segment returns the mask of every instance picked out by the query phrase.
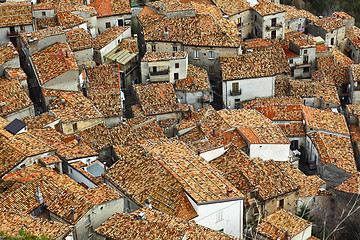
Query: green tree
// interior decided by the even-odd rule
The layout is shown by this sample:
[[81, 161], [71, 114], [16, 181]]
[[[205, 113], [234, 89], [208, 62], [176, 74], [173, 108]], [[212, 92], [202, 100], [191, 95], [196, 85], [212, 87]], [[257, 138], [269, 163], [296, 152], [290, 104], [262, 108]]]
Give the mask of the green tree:
[[0, 239], [9, 240], [50, 240], [50, 238], [48, 238], [43, 234], [39, 236], [37, 236], [31, 233], [24, 230], [19, 230], [18, 235], [16, 236], [11, 236], [4, 234], [6, 233], [0, 232]]

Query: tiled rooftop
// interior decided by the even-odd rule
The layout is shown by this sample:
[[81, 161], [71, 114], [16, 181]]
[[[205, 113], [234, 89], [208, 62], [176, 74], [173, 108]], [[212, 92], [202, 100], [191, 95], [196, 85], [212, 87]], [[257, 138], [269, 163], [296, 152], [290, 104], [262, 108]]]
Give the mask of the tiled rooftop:
[[48, 2], [39, 2], [41, 3], [34, 4], [33, 9], [35, 10], [33, 11], [46, 10], [50, 10], [54, 8], [52, 3]]
[[211, 89], [209, 80], [208, 75], [206, 70], [196, 66], [189, 64], [188, 63], [187, 76], [185, 79], [176, 80], [174, 88], [175, 88], [175, 91], [208, 91]]
[[359, 82], [360, 80], [360, 64], [353, 64], [355, 65], [351, 65], [350, 68], [350, 72], [352, 76], [352, 80], [355, 82]]
[[149, 2], [148, 4], [154, 8], [159, 11], [169, 12], [186, 11], [194, 10], [194, 9], [190, 3], [186, 2], [182, 2], [178, 0], [160, 0], [162, 1]]
[[355, 64], [355, 62], [344, 54], [337, 49], [334, 49], [333, 51], [333, 55], [336, 63], [337, 63], [339, 67], [347, 67], [351, 65]]
[[288, 237], [292, 238], [303, 231], [307, 228], [311, 226], [311, 222], [299, 217], [294, 214], [282, 209], [274, 213], [261, 220], [255, 231], [261, 235], [269, 239], [274, 240], [288, 238]]
[[[181, 42], [185, 45], [202, 46], [234, 47], [239, 48], [241, 40], [238, 36], [238, 31], [233, 21], [230, 21], [223, 18], [216, 19], [211, 15], [198, 15], [194, 17], [178, 18], [179, 17], [170, 18], [164, 18], [146, 26], [144, 26], [144, 35], [145, 41]], [[169, 34], [163, 34], [166, 29]]]
[[138, 45], [137, 43], [137, 39], [136, 39], [132, 37], [128, 38], [123, 38], [120, 44], [118, 49], [119, 51], [124, 50], [125, 50], [131, 53], [135, 53], [135, 54], [139, 53]]
[[291, 176], [300, 187], [299, 193], [299, 197], [307, 197], [318, 196], [327, 195], [331, 194], [329, 192], [325, 190], [325, 181], [323, 180], [318, 176], [317, 175], [307, 176], [296, 167], [288, 162], [277, 162], [277, 163], [280, 167], [281, 168]]
[[79, 195], [83, 196], [86, 200], [90, 202], [94, 205], [98, 205], [117, 199], [123, 198], [123, 196], [118, 192], [106, 184], [102, 184], [93, 188], [90, 188], [81, 192], [79, 192]]
[[94, 90], [98, 89], [115, 89], [120, 90], [120, 78], [119, 65], [117, 64], [109, 64], [107, 65], [102, 65], [98, 66], [88, 67], [85, 68], [88, 80], [89, 80], [89, 87]]
[[299, 185], [282, 169], [273, 161], [253, 161], [243, 152], [235, 147], [231, 147], [226, 153], [210, 162], [212, 166], [220, 170], [228, 180], [244, 194], [256, 190], [260, 198], [264, 201], [286, 193], [293, 192], [299, 189]]
[[80, 93], [75, 93], [73, 94], [64, 94], [60, 96], [57, 100], [53, 101], [50, 107], [50, 112], [61, 119], [61, 122], [72, 122], [83, 121], [91, 119], [95, 119], [104, 118], [101, 114], [90, 101], [90, 100], [85, 97]]
[[58, 132], [51, 128], [46, 128], [44, 129], [33, 129], [29, 130], [30, 133], [39, 139], [55, 149], [57, 154], [66, 160], [72, 160], [74, 159], [99, 155], [92, 148], [82, 141], [74, 139], [73, 141], [69, 142], [65, 141], [66, 139], [62, 134]]
[[0, 65], [2, 65], [7, 62], [12, 60], [18, 57], [19, 55], [17, 51], [12, 43], [13, 42], [8, 42], [0, 46]]
[[308, 19], [309, 20], [313, 21], [318, 19], [318, 17], [309, 12], [305, 10], [297, 10], [294, 6], [286, 5], [281, 5], [285, 10], [286, 11], [285, 18], [287, 20], [298, 18], [304, 18], [304, 17]]
[[323, 28], [326, 32], [329, 32], [337, 29], [343, 27], [345, 27], [345, 25], [342, 19], [338, 18], [328, 17], [324, 17], [326, 18], [319, 19], [309, 24]]
[[17, 213], [24, 214], [29, 213], [36, 209], [36, 208], [40, 206], [40, 202], [36, 201], [35, 195], [37, 191], [37, 187], [39, 187], [45, 204], [52, 202], [63, 190], [54, 182], [52, 178], [43, 175], [34, 179], [30, 182], [13, 192], [9, 194], [0, 200], [0, 209], [13, 211]]
[[10, 79], [15, 79], [20, 81], [27, 80], [27, 76], [23, 70], [22, 68], [6, 68], [5, 71], [5, 76]]
[[243, 197], [243, 195], [226, 180], [207, 162], [192, 151], [182, 142], [176, 140], [162, 141], [160, 140], [156, 143], [152, 143], [148, 142], [145, 147], [159, 162], [163, 166], [174, 176], [175, 176], [185, 190], [196, 202], [201, 203], [212, 201]]
[[117, 90], [100, 90], [94, 91], [94, 90], [87, 94], [87, 97], [90, 101], [105, 118], [109, 118], [118, 116], [122, 116], [123, 113], [121, 96], [121, 92]]
[[2, 176], [19, 164], [26, 158], [26, 155], [19, 150], [15, 148], [6, 141], [2, 141], [0, 144], [0, 176]]
[[[84, 5], [84, 2], [80, 0], [75, 0], [73, 1], [64, 2], [56, 3], [54, 4], [54, 8], [56, 15], [57, 13], [66, 12], [76, 12], [81, 14], [84, 13], [90, 14], [91, 17], [96, 16], [96, 11], [94, 8], [94, 7], [88, 5]], [[54, 0], [50, 0], [52, 1]]]
[[255, 110], [250, 109], [242, 110], [221, 110], [217, 113], [232, 127], [236, 127], [249, 144], [255, 144], [259, 143], [266, 144], [288, 144], [289, 141], [278, 125], [277, 125], [269, 119]]
[[57, 77], [66, 72], [72, 70], [78, 71], [78, 67], [76, 59], [68, 44], [66, 43], [62, 43], [58, 42], [47, 48], [39, 52], [35, 53], [31, 56], [31, 59], [34, 64], [35, 69], [41, 85], [42, 85], [56, 77]]
[[92, 48], [92, 38], [89, 32], [88, 32], [82, 28], [75, 28], [75, 29], [65, 32], [66, 36], [66, 39], [72, 51], [78, 51]]
[[306, 106], [302, 106], [303, 110], [304, 119], [305, 119], [306, 126], [315, 130], [321, 130], [333, 133], [341, 134], [350, 136], [349, 131], [346, 122], [345, 117], [341, 114], [322, 110], [313, 108]]
[[[169, 239], [183, 239], [186, 235], [186, 239], [221, 239], [223, 240], [238, 239], [231, 236], [203, 226], [199, 225], [192, 221], [189, 222], [156, 210], [148, 208], [142, 208], [130, 214], [126, 214], [116, 213], [98, 227], [95, 231], [98, 234], [115, 240], [126, 239], [137, 239], [141, 240], [154, 239], [168, 240]], [[129, 227], [133, 230], [128, 232]], [[138, 218], [142, 215], [141, 219]]]
[[[189, 220], [197, 216], [196, 212], [187, 198], [180, 183], [171, 173], [149, 154], [149, 151], [139, 147], [135, 147], [123, 154], [123, 156], [118, 161], [105, 172], [103, 173], [103, 177], [117, 188], [128, 196], [141, 206], [145, 206], [144, 202], [146, 199], [150, 199], [152, 203], [152, 207], [155, 209], [184, 219]], [[138, 173], [140, 169], [141, 174]]]
[[123, 0], [96, 0], [91, 3], [90, 6], [94, 7], [97, 13], [97, 17], [102, 17], [118, 15], [127, 14], [131, 14], [130, 3], [129, 1]]
[[0, 116], [5, 116], [29, 107], [33, 105], [33, 104], [26, 92], [20, 83], [19, 80], [8, 80], [10, 81], [0, 82], [0, 88], [2, 89], [2, 93], [0, 95], [0, 103], [4, 104], [0, 107]]
[[19, 34], [22, 41], [27, 47], [30, 47], [31, 43], [32, 42], [37, 40], [37, 41], [45, 38], [48, 37], [54, 36], [61, 35], [65, 33], [61, 27], [57, 26], [58, 27], [51, 27], [28, 33], [21, 33]]
[[222, 12], [229, 16], [235, 15], [235, 14], [243, 12], [250, 9], [250, 7], [249, 3], [245, 0], [236, 1], [226, 0], [215, 0], [214, 3], [216, 6], [220, 8]]
[[16, 2], [0, 3], [0, 10], [1, 8], [0, 17], [0, 28], [11, 26], [30, 25], [32, 24], [32, 11], [30, 1], [24, 1], [20, 2]]
[[355, 18], [345, 12], [333, 12], [331, 15], [331, 17], [336, 18], [340, 18], [344, 20], [354, 19]]
[[165, 17], [166, 16], [155, 11], [149, 7], [145, 5], [141, 12], [137, 16], [142, 25], [145, 26], [150, 24]]
[[16, 213], [11, 212], [2, 210], [0, 210], [0, 232], [10, 236], [18, 237], [19, 231], [24, 229], [28, 232], [37, 236], [43, 235], [51, 239], [61, 239], [69, 235], [72, 231], [73, 227], [63, 223], [50, 221], [44, 219], [38, 218], [28, 215], [23, 215]]
[[357, 172], [355, 173], [347, 179], [341, 184], [334, 189], [343, 192], [354, 194], [359, 194], [360, 192], [360, 172]]
[[106, 128], [104, 124], [99, 124], [97, 125], [86, 129], [78, 133], [78, 134], [84, 142], [85, 142], [90, 146], [96, 151], [104, 149], [110, 147], [112, 144], [110, 133], [108, 129]]
[[[104, 182], [103, 178], [101, 177], [96, 177], [88, 171], [87, 172], [87, 168], [85, 171], [85, 167], [90, 167], [91, 165], [88, 166], [81, 161], [76, 161], [78, 162], [74, 162], [70, 163], [71, 167], [75, 168], [77, 170], [83, 175], [89, 179], [94, 183], [97, 185], [103, 184]], [[92, 164], [96, 163], [98, 161], [94, 161]]]
[[[67, 189], [74, 192], [84, 191], [85, 189], [84, 187], [76, 182], [67, 175], [65, 174], [59, 174], [55, 171], [49, 168], [46, 168], [39, 164], [35, 164], [21, 169], [15, 172], [7, 174], [2, 178], [5, 180], [12, 180], [30, 182], [40, 177], [45, 176], [53, 181], [57, 185], [62, 189]], [[58, 158], [54, 156], [46, 158], [39, 160], [47, 164], [62, 161]]]
[[284, 73], [290, 72], [290, 68], [286, 57], [284, 52], [281, 47], [277, 46], [274, 47], [266, 48], [259, 51], [242, 55], [235, 57], [221, 57], [220, 61], [222, 72], [222, 80], [228, 80], [241, 79], [263, 77], [269, 76], [273, 76]]
[[55, 27], [60, 25], [59, 24], [57, 18], [36, 18], [35, 20], [35, 24], [39, 30], [44, 29], [51, 27]]
[[356, 26], [351, 26], [353, 27], [347, 28], [345, 30], [345, 38], [348, 38], [356, 35], [360, 35], [360, 28]]
[[44, 158], [40, 160], [39, 159], [40, 163], [41, 163], [45, 165], [45, 166], [54, 164], [58, 163], [62, 163], [62, 160], [56, 156], [52, 156], [50, 157]]
[[179, 102], [173, 86], [171, 83], [155, 83], [153, 84], [137, 84], [133, 85], [134, 90], [139, 101], [141, 106], [141, 108], [146, 116], [162, 114], [175, 112], [179, 112], [180, 110]]
[[31, 117], [31, 116], [23, 118], [22, 121], [26, 123], [27, 124], [27, 128], [43, 128], [50, 124], [60, 120], [60, 119], [49, 112], [45, 112], [45, 113], [39, 115], [35, 117]]
[[350, 105], [346, 105], [346, 110], [347, 110], [349, 114], [354, 115], [360, 116], [360, 105], [358, 104], [348, 104]]
[[248, 102], [243, 105], [243, 108], [254, 109], [261, 113], [266, 117], [274, 121], [290, 121], [303, 120], [302, 111], [301, 105], [303, 105], [301, 98], [295, 97], [275, 97], [271, 98], [265, 98], [261, 99], [261, 98]]
[[318, 132], [314, 132], [312, 133], [308, 133], [308, 135], [315, 146], [316, 147], [323, 165], [327, 164], [331, 164], [350, 173], [355, 173], [357, 170], [355, 162], [354, 155], [350, 138], [340, 136], [326, 133]]
[[285, 12], [285, 9], [280, 5], [267, 0], [259, 0], [259, 2], [260, 2], [251, 8], [253, 9], [261, 15], [264, 16], [271, 15], [283, 12]]
[[87, 20], [81, 16], [80, 15], [69, 12], [62, 12], [57, 14], [57, 17], [59, 25], [64, 29], [68, 29], [79, 26], [80, 25], [87, 22]]
[[113, 27], [106, 30], [95, 38], [93, 40], [93, 46], [94, 50], [99, 50], [103, 48], [109, 44], [122, 34], [131, 27]]
[[142, 62], [146, 62], [161, 61], [166, 61], [173, 60], [182, 59], [186, 58], [187, 54], [187, 52], [157, 52], [147, 51], [142, 59]]
[[353, 44], [356, 49], [359, 49], [360, 47], [360, 36], [358, 35], [350, 37], [349, 36], [349, 41]]
[[259, 38], [255, 38], [255, 39], [246, 40], [241, 43], [243, 48], [251, 49], [255, 48], [259, 48], [272, 47], [274, 44], [268, 40], [266, 39]]

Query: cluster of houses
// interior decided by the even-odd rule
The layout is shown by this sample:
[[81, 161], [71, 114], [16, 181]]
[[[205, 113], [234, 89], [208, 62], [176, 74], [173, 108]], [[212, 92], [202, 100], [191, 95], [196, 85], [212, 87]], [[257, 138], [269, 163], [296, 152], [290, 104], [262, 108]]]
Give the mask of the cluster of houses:
[[282, 4], [277, 0], [167, 0], [151, 1], [135, 11], [128, 0], [51, 0], [0, 2], [0, 194], [0, 233], [14, 237], [22, 230], [38, 236], [43, 235], [52, 239], [80, 240], [161, 239], [288, 239], [317, 240], [312, 234], [313, 223], [296, 215], [304, 207], [317, 217], [359, 194], [360, 134], [360, 29], [354, 25], [355, 19], [342, 11], [326, 17], [318, 17], [305, 10]]

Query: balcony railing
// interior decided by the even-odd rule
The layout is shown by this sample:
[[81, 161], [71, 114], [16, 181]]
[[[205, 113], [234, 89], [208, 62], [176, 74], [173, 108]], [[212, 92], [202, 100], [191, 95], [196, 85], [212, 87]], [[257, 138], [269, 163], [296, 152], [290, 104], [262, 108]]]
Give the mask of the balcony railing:
[[7, 36], [10, 37], [17, 37], [19, 34], [19, 32], [17, 31], [7, 31]]
[[169, 74], [169, 70], [164, 70], [162, 71], [150, 72], [150, 76], [155, 76], [168, 75]]
[[312, 65], [312, 61], [306, 61], [308, 62], [299, 63], [295, 63], [295, 66], [298, 67], [307, 67]]
[[269, 31], [275, 29], [281, 28], [283, 25], [282, 23], [278, 23], [273, 25], [268, 26], [270, 25], [266, 26], [266, 30]]
[[241, 89], [237, 90], [231, 90], [230, 93], [231, 96], [236, 96], [241, 95]]

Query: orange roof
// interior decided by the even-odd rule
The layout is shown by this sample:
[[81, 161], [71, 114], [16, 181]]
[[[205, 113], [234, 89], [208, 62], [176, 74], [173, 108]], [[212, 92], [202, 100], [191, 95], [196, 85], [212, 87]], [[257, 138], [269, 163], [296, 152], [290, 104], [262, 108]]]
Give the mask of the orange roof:
[[299, 57], [299, 55], [293, 52], [289, 49], [289, 45], [287, 44], [285, 45], [282, 46], [282, 47], [284, 51], [287, 58], [292, 58]]
[[129, 1], [125, 0], [96, 0], [89, 5], [93, 7], [94, 7], [97, 13], [97, 17], [101, 17], [117, 15], [126, 14], [131, 14], [130, 3]]

